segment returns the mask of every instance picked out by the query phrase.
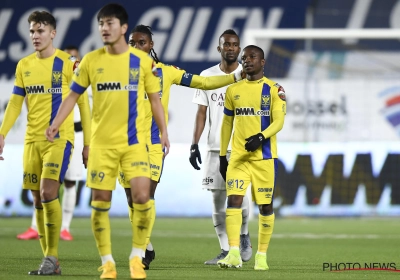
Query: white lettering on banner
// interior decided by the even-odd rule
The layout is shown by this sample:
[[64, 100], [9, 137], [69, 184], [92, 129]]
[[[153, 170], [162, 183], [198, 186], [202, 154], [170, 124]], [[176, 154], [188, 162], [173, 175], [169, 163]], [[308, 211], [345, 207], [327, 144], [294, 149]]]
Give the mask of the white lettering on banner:
[[163, 56], [167, 60], [176, 60], [180, 51], [181, 47], [183, 43], [192, 18], [193, 17], [194, 9], [192, 8], [183, 8], [179, 13], [178, 17], [175, 24], [175, 28], [172, 30], [168, 45]]
[[[361, 28], [363, 27], [369, 10], [372, 3], [372, 0], [356, 0], [348, 20], [346, 28], [353, 29]], [[343, 44], [347, 44], [352, 45], [357, 43], [359, 39], [346, 39], [342, 41], [345, 43]]]
[[83, 41], [79, 48], [80, 52], [84, 54], [85, 54], [91, 51], [91, 50], [100, 48], [104, 45], [99, 34], [98, 29], [98, 25], [97, 16], [98, 10], [94, 15], [92, 20], [91, 27], [91, 32], [87, 38]]
[[[156, 7], [152, 8], [145, 12], [143, 14], [137, 23], [137, 24], [142, 24], [147, 25], [152, 27], [153, 41], [156, 42], [155, 46], [156, 52], [161, 54], [163, 50], [167, 43], [168, 32], [164, 32], [169, 30], [172, 26], [174, 19], [173, 10], [167, 7]], [[162, 32], [153, 31], [157, 29], [158, 30], [164, 31]], [[153, 24], [156, 22], [158, 24]]]
[[38, 10], [41, 11], [48, 11], [48, 9], [41, 7], [34, 7], [34, 8], [27, 10], [20, 18], [18, 23], [17, 28], [18, 33], [22, 39], [25, 43], [21, 42], [21, 41], [10, 43], [9, 48], [9, 56], [12, 60], [17, 61], [22, 58], [34, 52], [34, 49], [32, 45], [29, 33], [29, 26], [27, 22], [27, 19], [31, 13]]
[[[199, 48], [204, 37], [205, 33], [209, 20], [212, 13], [212, 8], [201, 8], [198, 12], [195, 19], [190, 33], [184, 49], [183, 50], [181, 58], [184, 61], [190, 60], [191, 61], [203, 61], [206, 56], [206, 52], [199, 49]], [[214, 50], [216, 53], [216, 46]]]
[[235, 21], [238, 19], [245, 19], [248, 13], [248, 9], [243, 7], [239, 8], [227, 8], [223, 9], [217, 25], [213, 36], [208, 49], [208, 61], [215, 61], [220, 59], [220, 54], [216, 50], [216, 48], [219, 44], [219, 38], [222, 33], [227, 29], [229, 29], [235, 26]]
[[397, 1], [394, 6], [391, 12], [389, 20], [389, 24], [391, 28], [396, 28], [396, 29], [400, 28], [400, 1]]
[[[225, 8], [223, 11], [218, 24], [211, 41], [208, 51], [208, 61], [216, 61], [220, 59], [220, 54], [214, 50], [219, 44], [219, 37], [225, 30], [233, 27], [236, 19], [240, 19], [245, 18], [246, 20], [243, 30], [251, 28], [276, 28], [278, 27], [283, 13], [283, 9], [279, 8], [270, 8], [268, 16], [266, 21], [264, 25], [264, 13], [262, 8], [254, 8], [250, 9], [244, 8]], [[271, 41], [270, 40], [263, 40], [261, 44], [258, 44], [264, 51], [267, 55]], [[242, 35], [238, 31], [239, 36]]]
[[63, 41], [66, 35], [72, 20], [76, 20], [80, 18], [81, 17], [82, 9], [80, 8], [59, 8], [54, 10], [52, 14], [55, 18], [57, 23], [57, 32], [56, 37], [55, 37], [53, 42], [55, 47], [57, 48], [61, 48], [63, 43]]
[[[13, 13], [13, 10], [11, 9], [2, 9], [4, 10], [0, 10], [0, 45], [8, 25]], [[6, 51], [2, 50], [0, 50], [0, 61], [6, 60], [5, 59], [7, 54]]]

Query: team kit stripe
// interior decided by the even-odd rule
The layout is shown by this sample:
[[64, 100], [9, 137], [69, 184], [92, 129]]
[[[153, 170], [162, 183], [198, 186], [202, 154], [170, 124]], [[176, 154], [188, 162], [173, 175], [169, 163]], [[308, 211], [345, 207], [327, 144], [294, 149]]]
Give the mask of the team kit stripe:
[[190, 87], [191, 82], [192, 80], [193, 74], [189, 73], [185, 73], [182, 75], [181, 84], [183, 86]]
[[[151, 143], [153, 144], [157, 144], [161, 143], [160, 136], [160, 132], [158, 127], [155, 121], [154, 117], [152, 117], [151, 132]], [[160, 83], [161, 91], [160, 98], [162, 97], [163, 83], [163, 73], [162, 68], [157, 68], [157, 74], [159, 78], [160, 76]]]
[[64, 152], [63, 161], [61, 166], [59, 182], [62, 183], [64, 180], [65, 175], [69, 164], [71, 155], [72, 145], [69, 141], [66, 141], [66, 146], [64, 150]]
[[[260, 105], [261, 110], [264, 110], [269, 111], [270, 109], [270, 105], [272, 100], [269, 98], [271, 97], [270, 92], [271, 88], [268, 84], [264, 83], [261, 96]], [[262, 151], [263, 159], [268, 159], [272, 158], [271, 147], [271, 142], [270, 138], [267, 138], [262, 144]], [[261, 116], [261, 131], [263, 131], [270, 125], [271, 119], [270, 121], [270, 116]], [[269, 102], [263, 104], [263, 98], [265, 101], [267, 97], [269, 100]]]
[[230, 110], [225, 107], [224, 108], [224, 114], [228, 116], [234, 116], [234, 111], [232, 110]]
[[17, 86], [14, 86], [12, 93], [25, 97], [26, 95], [25, 89]]
[[72, 82], [71, 86], [70, 87], [71, 90], [79, 94], [83, 94], [85, 91], [87, 89], [81, 86], [77, 83], [76, 82]]
[[[58, 88], [62, 88], [62, 78], [63, 60], [58, 57], [54, 58], [51, 81], [52, 79], [52, 88], [54, 89]], [[53, 92], [52, 95], [52, 108], [50, 121], [50, 125], [51, 125], [57, 113], [62, 101], [62, 93], [57, 93]], [[55, 137], [55, 138], [59, 138], [59, 131]], [[59, 79], [55, 78], [59, 76]]]
[[137, 88], [134, 90], [129, 90], [129, 105], [128, 128], [128, 145], [138, 144], [137, 134], [136, 121], [138, 115], [137, 108], [137, 99], [138, 93], [137, 93], [139, 78], [140, 80], [140, 60], [138, 57], [131, 53], [130, 56], [128, 74], [128, 78], [130, 75], [130, 69], [137, 69], [138, 71], [137, 79], [129, 79], [129, 86], [137, 86], [129, 88]]

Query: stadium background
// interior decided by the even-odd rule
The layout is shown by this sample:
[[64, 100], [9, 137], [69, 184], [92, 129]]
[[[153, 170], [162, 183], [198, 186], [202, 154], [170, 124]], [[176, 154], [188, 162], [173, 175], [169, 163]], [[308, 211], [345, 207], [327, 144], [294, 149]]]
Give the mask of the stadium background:
[[[399, 72], [399, 40], [273, 40], [259, 40], [257, 44], [268, 50], [265, 75], [279, 82], [287, 90], [288, 112], [284, 128], [278, 136], [280, 161], [275, 200], [277, 212], [285, 216], [299, 215], [318, 216], [362, 216], [381, 215], [392, 216], [400, 214], [400, 176], [398, 171], [400, 159], [399, 131], [400, 117], [399, 97], [400, 93]], [[400, 28], [400, 0], [359, 0], [235, 1], [170, 1], [153, 0], [148, 2], [121, 1], [130, 14], [129, 27], [133, 28], [137, 24], [147, 24], [153, 27], [156, 51], [161, 61], [178, 66], [192, 73], [197, 73], [219, 62], [219, 55], [216, 50], [219, 35], [226, 29], [234, 28], [242, 38], [246, 28]], [[0, 5], [0, 123], [4, 113], [12, 87], [14, 73], [17, 61], [33, 51], [29, 39], [27, 17], [33, 10], [48, 10], [54, 14], [58, 23], [55, 45], [60, 48], [72, 44], [79, 46], [82, 55], [103, 45], [97, 30], [96, 13], [107, 1], [43, 1], [3, 0]], [[171, 91], [169, 132], [171, 143], [171, 152], [166, 159], [162, 180], [157, 192], [157, 215], [162, 216], [211, 216], [211, 194], [201, 189], [202, 171], [193, 170], [188, 160], [196, 108], [192, 102], [193, 90], [174, 86]], [[32, 215], [31, 194], [21, 191], [23, 142], [26, 113], [25, 108], [7, 139], [4, 153], [5, 161], [0, 162], [0, 215]], [[78, 189], [78, 204], [74, 214], [81, 216], [90, 215], [89, 201], [91, 193], [84, 187]], [[110, 214], [115, 215], [126, 215], [125, 194], [118, 185]], [[206, 132], [201, 139], [201, 152], [205, 155]]]

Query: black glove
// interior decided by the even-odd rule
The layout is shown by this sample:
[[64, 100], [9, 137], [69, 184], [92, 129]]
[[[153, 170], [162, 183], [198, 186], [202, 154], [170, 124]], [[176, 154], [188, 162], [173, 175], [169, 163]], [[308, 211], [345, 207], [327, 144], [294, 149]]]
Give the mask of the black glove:
[[226, 180], [226, 175], [228, 166], [228, 162], [226, 156], [222, 156], [218, 157], [220, 158], [220, 164], [219, 169], [220, 173], [224, 180], [225, 182]]
[[202, 163], [201, 159], [201, 155], [199, 151], [198, 146], [197, 144], [192, 144], [190, 150], [190, 156], [189, 160], [191, 164], [196, 170], [200, 170], [200, 168], [197, 163], [197, 159], [196, 161], [197, 158], [200, 164]]
[[245, 149], [249, 152], [253, 152], [257, 150], [265, 139], [265, 138], [262, 133], [258, 133], [258, 134], [252, 136], [244, 140], [246, 140], [247, 141], [245, 145]]

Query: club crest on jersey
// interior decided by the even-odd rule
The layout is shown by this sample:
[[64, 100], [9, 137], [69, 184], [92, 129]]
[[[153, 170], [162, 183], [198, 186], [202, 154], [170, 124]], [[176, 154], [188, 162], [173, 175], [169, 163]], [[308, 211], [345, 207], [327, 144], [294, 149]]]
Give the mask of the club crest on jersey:
[[260, 105], [265, 106], [271, 105], [270, 104], [270, 96], [262, 96], [262, 104]]
[[129, 73], [129, 81], [132, 82], [137, 82], [139, 78], [139, 68], [130, 68]]
[[53, 71], [52, 76], [52, 82], [54, 85], [58, 85], [61, 84], [61, 79], [62, 75], [61, 71]]

